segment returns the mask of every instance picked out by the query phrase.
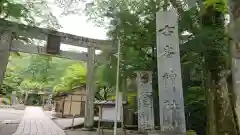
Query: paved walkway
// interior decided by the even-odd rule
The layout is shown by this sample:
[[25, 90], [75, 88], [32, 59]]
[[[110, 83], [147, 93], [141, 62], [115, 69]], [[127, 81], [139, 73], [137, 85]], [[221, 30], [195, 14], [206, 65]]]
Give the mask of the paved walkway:
[[17, 130], [13, 135], [66, 135], [64, 131], [57, 126], [43, 111], [40, 107], [26, 107], [24, 115], [21, 121]]

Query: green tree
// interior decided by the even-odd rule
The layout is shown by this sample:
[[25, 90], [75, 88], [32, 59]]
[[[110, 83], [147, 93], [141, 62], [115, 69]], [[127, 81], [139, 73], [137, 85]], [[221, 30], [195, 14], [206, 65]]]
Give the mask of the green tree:
[[[110, 98], [110, 97], [116, 93], [114, 93], [116, 86], [115, 88], [116, 80], [116, 66], [113, 66], [108, 64], [104, 64], [99, 66], [98, 66], [96, 71], [96, 75], [97, 87], [96, 95], [95, 97], [99, 100], [106, 100]], [[107, 74], [109, 75], [106, 75]]]
[[61, 27], [58, 22], [57, 18], [52, 14], [50, 9], [46, 0], [34, 1], [36, 0], [2, 0], [0, 3], [1, 8], [0, 12], [2, 20], [3, 19], [5, 19], [16, 22], [30, 25], [34, 25], [42, 27], [55, 28], [59, 28]]
[[11, 65], [9, 65], [7, 71], [6, 69], [5, 78], [3, 81], [3, 84], [0, 90], [1, 91], [0, 93], [4, 94], [8, 94], [12, 92], [13, 91], [19, 90], [18, 89], [18, 87], [21, 83], [23, 79], [21, 76], [21, 75], [20, 71], [19, 73], [20, 67]]
[[25, 105], [28, 99], [28, 94], [30, 91], [35, 92], [42, 91], [48, 89], [49, 89], [49, 70], [51, 62], [51, 57], [47, 56], [32, 55], [29, 60], [29, 64], [22, 70], [22, 77], [24, 77], [24, 79], [19, 86], [19, 90], [23, 93], [25, 93]]
[[41, 82], [45, 82], [49, 81], [47, 79], [49, 72], [48, 72], [49, 70], [52, 58], [48, 56], [34, 55], [32, 55], [30, 59], [30, 61], [29, 66], [25, 69], [24, 74], [25, 76], [31, 80], [35, 80]]
[[[230, 19], [230, 23], [228, 27], [228, 33], [231, 39], [230, 44], [231, 42], [231, 57], [228, 61], [232, 61], [232, 74], [234, 74], [236, 70], [235, 67], [236, 67], [235, 63], [238, 63], [234, 61], [239, 61], [236, 54], [238, 47], [239, 49], [240, 41], [240, 35], [239, 31], [240, 27], [240, 13], [239, 15], [240, 9], [240, 2], [236, 0], [228, 0], [229, 4], [229, 11]], [[239, 98], [239, 93], [237, 92], [238, 90], [236, 83], [237, 80], [232, 80], [232, 78], [234, 75], [230, 76], [229, 75], [229, 80], [228, 80], [232, 86], [235, 86], [235, 88], [231, 87], [228, 88], [231, 89], [232, 89], [231, 94], [234, 113], [234, 114], [236, 121], [236, 127], [240, 130], [240, 121], [239, 104], [238, 106]], [[234, 78], [236, 78], [235, 76]], [[240, 131], [238, 132], [240, 133]]]
[[58, 84], [54, 86], [54, 92], [68, 91], [77, 86], [84, 85], [85, 85], [85, 82], [86, 70], [83, 64], [81, 63], [76, 63], [78, 64], [73, 64], [67, 67], [67, 68], [63, 75], [60, 79], [60, 83], [59, 81]]
[[[194, 90], [188, 87], [193, 85], [195, 82], [197, 87], [204, 92], [199, 92], [203, 96], [198, 95], [201, 99], [195, 97], [195, 102], [204, 101], [208, 101], [206, 105], [208, 112], [208, 123], [209, 127], [206, 133], [211, 135], [220, 134], [236, 134], [236, 130], [234, 126], [233, 115], [229, 102], [228, 93], [228, 89], [223, 89], [220, 82], [224, 77], [225, 71], [229, 70], [228, 57], [228, 41], [226, 36], [225, 36], [223, 16], [226, 10], [226, 5], [225, 1], [218, 1], [206, 0], [203, 4], [199, 3], [197, 7], [186, 10], [186, 8], [176, 0], [170, 0], [171, 4], [179, 11], [179, 36], [180, 40], [185, 41], [180, 44], [182, 69], [183, 73], [190, 72], [187, 74], [183, 74], [184, 82], [184, 90], [186, 97]], [[154, 44], [156, 40], [155, 15], [156, 11], [163, 9], [162, 1], [148, 1], [126, 0], [122, 1], [109, 0], [105, 1], [95, 1], [94, 5], [88, 8], [86, 12], [90, 19], [94, 21], [98, 25], [103, 26], [109, 29], [108, 36], [114, 40], [118, 34], [122, 45], [122, 49], [121, 73], [125, 78], [129, 78], [135, 70], [149, 70], [156, 69], [156, 55], [153, 55], [153, 50], [156, 50]], [[110, 56], [110, 63], [115, 66], [116, 60], [116, 54]], [[187, 98], [187, 104], [193, 102], [192, 98]], [[204, 102], [200, 102], [202, 107], [201, 108], [205, 108]], [[120, 24], [116, 23], [119, 18]], [[153, 90], [157, 90], [156, 85]], [[228, 108], [225, 113], [224, 108]], [[190, 127], [197, 129], [196, 124], [195, 127]], [[224, 97], [220, 95], [224, 93]], [[189, 33], [187, 35], [183, 33]]]
[[[57, 29], [61, 27], [60, 26], [57, 19], [56, 18], [51, 12], [50, 8], [48, 7], [47, 2], [46, 0], [34, 1], [36, 0], [27, 0], [29, 1], [23, 0], [2, 0], [0, 3], [0, 18], [12, 21], [19, 23], [23, 23], [24, 24], [37, 26], [51, 28]], [[13, 56], [18, 56], [21, 54], [15, 52], [10, 54]], [[17, 35], [15, 35], [17, 39], [22, 39], [27, 40], [21, 37], [17, 37]], [[4, 81], [4, 82], [8, 83], [5, 81]]]

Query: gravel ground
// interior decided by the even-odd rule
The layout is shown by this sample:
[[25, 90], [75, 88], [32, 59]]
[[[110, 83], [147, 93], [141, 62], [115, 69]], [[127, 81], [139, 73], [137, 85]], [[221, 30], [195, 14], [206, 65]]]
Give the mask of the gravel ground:
[[17, 129], [18, 125], [19, 124], [4, 124], [0, 123], [0, 135], [10, 135], [14, 134]]
[[24, 111], [22, 110], [6, 109], [4, 109], [0, 108], [0, 115], [1, 113], [0, 118], [0, 123], [3, 121], [7, 120], [11, 120], [20, 121], [24, 113]]
[[[74, 130], [70, 130], [66, 131], [66, 134], [69, 135], [99, 135], [98, 132], [99, 131], [83, 131], [80, 129], [76, 129]], [[123, 131], [122, 134], [119, 128], [117, 131], [117, 135], [143, 135], [145, 134], [140, 134], [135, 131], [127, 131], [124, 133]], [[111, 135], [115, 134], [113, 132], [113, 130], [104, 129], [103, 132], [104, 133], [100, 132], [100, 135]]]
[[[24, 111], [22, 110], [6, 109], [0, 108], [0, 135], [10, 135], [14, 134], [17, 129], [18, 126], [21, 119], [23, 115]], [[5, 121], [16, 121], [18, 124], [15, 124], [15, 122], [12, 124], [4, 124]]]

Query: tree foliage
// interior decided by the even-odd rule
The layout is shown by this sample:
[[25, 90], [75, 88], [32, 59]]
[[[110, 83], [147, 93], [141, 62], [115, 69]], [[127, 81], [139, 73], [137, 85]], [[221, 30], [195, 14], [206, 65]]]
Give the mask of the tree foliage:
[[[50, 11], [46, 0], [41, 0], [37, 1], [33, 0], [4, 0], [0, 1], [0, 18], [3, 19], [20, 23], [37, 26], [51, 28], [57, 29], [60, 28], [58, 21], [55, 16], [52, 15], [51, 11]], [[3, 83], [3, 87], [7, 86], [12, 88], [16, 90], [18, 88], [14, 85], [20, 85], [22, 89], [24, 87], [22, 86], [26, 87], [26, 85], [30, 85], [29, 82], [34, 80], [35, 83], [38, 83], [35, 81], [40, 81], [37, 79], [42, 79], [41, 82], [44, 78], [45, 77], [39, 75], [44, 71], [36, 71], [38, 75], [39, 76], [34, 76], [33, 72], [36, 72], [32, 70], [36, 70], [38, 70], [36, 66], [35, 69], [33, 65], [37, 66], [41, 66], [31, 63], [32, 65], [31, 70], [29, 67], [27, 77], [28, 79], [24, 81], [23, 82], [24, 85], [21, 85], [21, 81], [15, 83], [11, 83], [12, 79], [17, 78], [22, 78], [17, 80], [23, 80], [24, 78], [21, 74], [21, 69], [13, 69], [16, 70], [20, 70], [19, 72], [13, 71], [12, 70], [8, 68], [6, 73], [6, 77]], [[21, 53], [11, 53], [12, 57], [21, 55], [19, 54]], [[24, 39], [21, 37], [15, 37], [18, 39]], [[14, 74], [10, 73], [12, 72], [16, 73]], [[28, 70], [24, 70], [26, 71], [25, 74]], [[46, 69], [41, 69], [43, 70], [47, 69], [45, 68]], [[39, 77], [44, 77], [42, 78]], [[10, 79], [7, 78], [12, 78]]]
[[77, 63], [79, 64], [73, 64], [67, 67], [67, 68], [62, 77], [60, 78], [60, 82], [54, 87], [54, 91], [57, 92], [64, 91], [68, 91], [75, 87], [80, 86], [85, 86], [86, 78], [85, 80], [86, 70], [83, 65], [83, 64], [79, 63], [81, 64]]
[[[226, 105], [229, 100], [225, 97], [220, 96], [216, 93], [224, 93], [224, 90], [220, 88], [219, 84], [226, 72], [230, 69], [229, 62], [229, 53], [228, 38], [225, 34], [224, 19], [224, 14], [227, 11], [226, 0], [206, 0], [202, 3], [198, 2], [196, 6], [188, 9], [177, 0], [170, 0], [171, 5], [177, 9], [179, 17], [179, 34], [181, 55], [181, 62], [183, 75], [183, 84], [185, 96], [186, 113], [196, 114], [194, 119], [191, 115], [191, 119], [198, 120], [197, 115], [204, 112], [201, 111], [207, 107], [205, 106], [215, 106], [206, 109], [208, 110], [214, 111], [215, 115], [209, 117], [208, 123], [211, 122], [213, 117], [216, 124], [217, 133], [212, 133], [207, 130], [208, 134], [222, 134], [224, 133], [235, 134], [234, 124], [232, 122], [232, 109], [228, 110], [228, 116], [223, 116], [224, 111], [222, 107]], [[98, 25], [108, 28], [108, 36], [114, 40], [118, 37], [121, 43], [121, 75], [125, 78], [131, 78], [133, 71], [140, 70], [156, 70], [156, 44], [156, 23], [155, 13], [159, 10], [163, 10], [163, 1], [159, 0], [155, 1], [149, 0], [150, 1], [127, 0], [122, 1], [110, 0], [101, 1], [95, 0], [93, 6], [88, 8], [86, 12], [90, 20], [92, 20]], [[194, 129], [199, 133], [204, 134], [202, 129], [205, 127], [206, 121], [206, 117], [201, 117], [203, 125], [194, 124], [194, 121], [188, 122], [188, 128]], [[110, 65], [116, 65], [116, 55], [114, 54], [109, 56]], [[208, 101], [212, 97], [208, 97], [209, 93], [213, 93], [214, 99], [218, 101], [210, 105]], [[228, 128], [223, 128], [224, 122], [228, 122]], [[156, 84], [152, 89], [157, 90]], [[189, 109], [192, 107], [196, 107], [193, 109]], [[107, 76], [110, 74], [103, 74]]]
[[[229, 44], [228, 36], [225, 32], [224, 16], [227, 10], [226, 0], [204, 0], [203, 3], [198, 2], [195, 7], [187, 8], [182, 1], [176, 0], [169, 0], [171, 6], [177, 9], [179, 18], [179, 30], [180, 50], [183, 84], [185, 99], [185, 106], [187, 122], [187, 128], [195, 130], [199, 134], [205, 134], [205, 132], [210, 135], [222, 135], [229, 134], [233, 135], [237, 134], [230, 102], [229, 97], [229, 89], [223, 86], [228, 85], [225, 80], [230, 67]], [[121, 43], [121, 59], [120, 70], [121, 90], [125, 89], [126, 79], [132, 79], [135, 70], [153, 70], [154, 91], [157, 92], [157, 76], [156, 71], [157, 67], [156, 62], [156, 22], [155, 13], [160, 10], [163, 10], [165, 6], [162, 0], [120, 0], [96, 0], [85, 11], [86, 15], [98, 25], [107, 28], [109, 38], [115, 41], [119, 39]], [[39, 57], [35, 59], [33, 57], [26, 71], [28, 78], [21, 82], [22, 86], [38, 87], [42, 88], [37, 82], [45, 83], [46, 82], [54, 82], [50, 85], [56, 84], [56, 77], [49, 76], [50, 72], [55, 73], [51, 68], [50, 59], [47, 59]], [[108, 99], [107, 93], [112, 92], [115, 88], [116, 68], [117, 62], [116, 53], [109, 52], [108, 56], [109, 60], [109, 64], [98, 66], [97, 78], [98, 88], [97, 97], [100, 99]], [[55, 92], [69, 90], [76, 86], [85, 84], [85, 76], [86, 72], [83, 64], [71, 64], [61, 76], [59, 81], [54, 88]], [[39, 14], [45, 16], [38, 10], [30, 15], [31, 7], [20, 5], [17, 11], [24, 11], [25, 14], [18, 15], [13, 13], [7, 9], [6, 4], [1, 3], [4, 10], [0, 12], [4, 18], [6, 13], [10, 13], [14, 16], [24, 17], [31, 20], [31, 16]], [[39, 25], [43, 22], [48, 21], [43, 19], [38, 23], [31, 23]], [[199, 117], [203, 113], [208, 114], [207, 116]], [[38, 5], [39, 9], [42, 9], [41, 5]], [[57, 24], [50, 23], [50, 26]], [[202, 125], [198, 124], [201, 120]], [[34, 7], [32, 10], [38, 8]], [[37, 1], [35, 4], [39, 4]]]
[[[22, 91], [27, 91], [31, 90], [36, 91], [52, 90], [56, 85], [59, 85], [59, 82], [64, 83], [66, 82], [61, 82], [62, 77], [66, 75], [67, 75], [71, 77], [71, 75], [70, 75], [65, 73], [66, 69], [69, 69], [69, 66], [73, 65], [79, 62], [71, 60], [66, 60], [59, 58], [53, 58], [49, 56], [30, 55], [21, 53], [19, 57], [11, 57], [10, 61], [9, 62], [4, 81], [4, 87], [8, 86], [17, 91], [19, 90]], [[11, 92], [9, 88], [7, 92]], [[73, 78], [71, 81], [75, 81]], [[78, 67], [75, 68], [78, 70]], [[74, 72], [72, 75], [75, 75]], [[77, 78], [77, 76], [74, 77]]]

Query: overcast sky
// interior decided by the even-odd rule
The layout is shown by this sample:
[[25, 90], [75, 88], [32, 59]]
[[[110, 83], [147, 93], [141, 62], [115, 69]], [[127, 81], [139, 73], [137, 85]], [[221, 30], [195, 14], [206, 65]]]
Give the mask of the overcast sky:
[[[73, 15], [61, 16], [61, 13], [64, 11], [56, 5], [52, 3], [49, 3], [50, 8], [51, 6], [52, 12], [57, 18], [58, 18], [59, 22], [63, 28], [59, 30], [59, 31], [76, 35], [86, 37], [98, 39], [107, 39], [106, 32], [107, 31], [103, 28], [96, 27], [92, 22], [87, 21], [87, 17], [83, 15]], [[81, 49], [71, 46], [62, 45], [61, 48], [61, 50], [75, 50], [77, 49], [82, 51], [86, 51], [86, 48], [81, 48]]]

